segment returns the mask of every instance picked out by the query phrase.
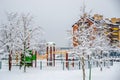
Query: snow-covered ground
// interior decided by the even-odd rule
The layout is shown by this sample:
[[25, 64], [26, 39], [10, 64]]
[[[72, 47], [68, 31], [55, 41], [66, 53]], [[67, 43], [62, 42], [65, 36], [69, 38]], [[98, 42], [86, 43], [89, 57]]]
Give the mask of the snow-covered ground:
[[[19, 67], [14, 66], [14, 68], [13, 66], [11, 73], [9, 70], [8, 72], [8, 67], [4, 65], [3, 65], [1, 70], [0, 71], [0, 80], [82, 80], [82, 70], [40, 70], [40, 68], [39, 67], [35, 68], [27, 68], [27, 72], [25, 73], [24, 74], [23, 70], [19, 70]], [[120, 62], [115, 62], [117, 63], [113, 63], [115, 64], [109, 68], [105, 67], [107, 68], [103, 68], [103, 71], [100, 71], [100, 68], [93, 68], [92, 71], [92, 79], [90, 80], [120, 80]], [[89, 71], [87, 68], [86, 73], [86, 80], [89, 80]]]

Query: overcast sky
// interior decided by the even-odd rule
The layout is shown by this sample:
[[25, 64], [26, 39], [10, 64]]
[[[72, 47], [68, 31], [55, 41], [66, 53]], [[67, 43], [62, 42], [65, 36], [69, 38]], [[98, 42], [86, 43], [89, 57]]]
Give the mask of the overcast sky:
[[[46, 40], [50, 42], [50, 41], [55, 42], [57, 46], [62, 46], [60, 47], [67, 46], [68, 42], [67, 38], [66, 31], [71, 29], [73, 24], [79, 19], [80, 15], [80, 9], [83, 5], [83, 0], [0, 0], [0, 20], [2, 23], [5, 19], [5, 12], [10, 12], [27, 13], [31, 13], [31, 14], [34, 18], [38, 25], [39, 24], [43, 28], [45, 32], [44, 36]], [[104, 15], [106, 17], [120, 17], [120, 5], [119, 7], [120, 0], [85, 0], [86, 8], [87, 6], [86, 11], [88, 12], [92, 9], [92, 14], [96, 13]]]

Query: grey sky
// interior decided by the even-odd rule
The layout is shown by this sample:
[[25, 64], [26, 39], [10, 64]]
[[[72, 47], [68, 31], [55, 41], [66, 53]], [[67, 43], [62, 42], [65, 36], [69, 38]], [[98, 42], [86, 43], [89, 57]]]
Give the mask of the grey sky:
[[[31, 13], [31, 14], [40, 26], [44, 28], [45, 34], [44, 33], [46, 41], [51, 41], [56, 43], [57, 46], [67, 46], [68, 40], [65, 38], [67, 37], [66, 32], [69, 29], [71, 29], [71, 26], [79, 19], [80, 15], [80, 9], [83, 4], [83, 0], [0, 0], [0, 21], [3, 21], [5, 17], [5, 12], [10, 12], [27, 13]], [[103, 15], [107, 17], [120, 17], [120, 10], [119, 6], [120, 0], [85, 0], [87, 8], [86, 8], [88, 12], [92, 9], [92, 14], [94, 13], [98, 13]]]

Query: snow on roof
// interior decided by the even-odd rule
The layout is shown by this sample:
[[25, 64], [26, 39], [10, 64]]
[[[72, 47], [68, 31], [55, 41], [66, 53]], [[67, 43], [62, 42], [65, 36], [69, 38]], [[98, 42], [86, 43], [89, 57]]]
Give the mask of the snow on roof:
[[56, 42], [47, 42], [48, 44], [52, 44]]

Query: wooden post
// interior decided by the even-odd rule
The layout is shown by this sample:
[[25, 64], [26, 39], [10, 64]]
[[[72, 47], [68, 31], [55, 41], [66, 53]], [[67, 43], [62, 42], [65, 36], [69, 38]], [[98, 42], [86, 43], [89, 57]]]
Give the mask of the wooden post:
[[66, 53], [66, 68], [68, 68], [68, 53]]
[[47, 60], [47, 67], [48, 65], [48, 44], [46, 48]]
[[35, 67], [37, 67], [37, 51], [35, 51]]
[[53, 63], [55, 67], [55, 46], [53, 46]]
[[73, 56], [72, 63], [73, 68], [74, 66], [74, 58]]
[[[32, 50], [32, 58], [34, 54], [34, 50]], [[31, 64], [33, 68], [33, 60], [31, 60], [32, 61]]]

